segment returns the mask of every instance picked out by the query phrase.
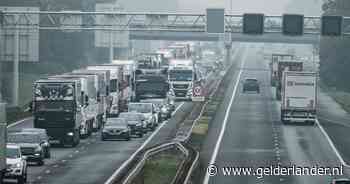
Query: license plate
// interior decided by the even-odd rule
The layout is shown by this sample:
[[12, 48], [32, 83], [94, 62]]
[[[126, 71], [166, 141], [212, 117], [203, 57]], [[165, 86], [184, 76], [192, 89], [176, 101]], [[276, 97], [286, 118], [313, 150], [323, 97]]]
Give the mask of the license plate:
[[58, 140], [49, 140], [49, 143], [54, 144], [59, 144], [61, 142]]

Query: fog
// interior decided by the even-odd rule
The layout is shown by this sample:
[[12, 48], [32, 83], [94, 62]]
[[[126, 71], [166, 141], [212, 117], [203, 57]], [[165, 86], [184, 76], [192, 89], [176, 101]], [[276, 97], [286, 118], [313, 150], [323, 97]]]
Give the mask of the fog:
[[228, 13], [238, 14], [247, 13], [263, 13], [271, 15], [279, 15], [287, 12], [290, 13], [299, 13], [309, 15], [319, 15], [321, 7], [322, 0], [261, 0], [232, 0], [232, 11], [231, 8], [231, 0], [179, 0], [179, 11], [190, 12], [194, 12], [201, 13], [205, 12], [205, 9], [209, 7], [224, 7]]

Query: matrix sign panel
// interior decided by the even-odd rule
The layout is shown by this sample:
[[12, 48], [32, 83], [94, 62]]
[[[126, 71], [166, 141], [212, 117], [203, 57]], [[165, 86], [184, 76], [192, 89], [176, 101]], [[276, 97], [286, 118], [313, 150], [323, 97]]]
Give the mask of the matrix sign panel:
[[215, 34], [221, 33], [225, 33], [225, 11], [224, 9], [212, 8], [208, 8], [206, 11], [206, 29], [207, 33], [217, 33]]

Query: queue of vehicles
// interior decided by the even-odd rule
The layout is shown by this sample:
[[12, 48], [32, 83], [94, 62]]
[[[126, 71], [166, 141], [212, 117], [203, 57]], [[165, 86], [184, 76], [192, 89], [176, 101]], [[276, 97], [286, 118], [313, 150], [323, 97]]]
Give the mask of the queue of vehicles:
[[317, 88], [318, 86], [317, 73], [312, 71], [303, 71], [303, 62], [297, 59], [294, 55], [286, 54], [272, 54], [272, 60], [270, 64], [271, 76], [270, 80], [272, 86], [276, 87], [276, 99], [281, 101], [281, 105], [280, 110], [281, 121], [285, 123], [310, 123], [314, 124], [316, 120], [317, 116], [316, 112], [317, 104]]
[[38, 80], [33, 83], [33, 97], [30, 107], [33, 117], [33, 128], [28, 128], [7, 132], [5, 120], [0, 122], [1, 126], [0, 136], [2, 137], [0, 157], [0, 179], [16, 179], [18, 183], [25, 183], [27, 179], [27, 166], [31, 163], [35, 163], [40, 166], [45, 164], [45, 159], [51, 158], [50, 145], [76, 147], [82, 139], [88, 138], [94, 132], [100, 132], [101, 141], [120, 139], [125, 140], [142, 137], [147, 133], [155, 130], [158, 125], [171, 117], [175, 108], [175, 100], [191, 100], [193, 87], [197, 79], [197, 70], [195, 63], [191, 58], [191, 47], [187, 44], [176, 43], [165, 50], [142, 54], [133, 60], [115, 60], [111, 63], [94, 65], [62, 74], [49, 76]]

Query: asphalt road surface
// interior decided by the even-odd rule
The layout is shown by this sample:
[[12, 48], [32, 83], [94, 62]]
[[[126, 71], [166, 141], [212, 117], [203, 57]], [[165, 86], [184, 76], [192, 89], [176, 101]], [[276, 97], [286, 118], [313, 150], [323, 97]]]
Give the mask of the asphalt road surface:
[[[130, 141], [101, 141], [99, 133], [96, 133], [92, 136], [86, 139], [81, 140], [81, 143], [75, 148], [51, 148], [51, 158], [45, 160], [45, 166], [36, 166], [35, 164], [31, 164], [28, 169], [28, 183], [33, 184], [85, 184], [104, 183], [112, 175], [115, 170], [121, 166], [123, 162], [129, 158], [137, 149], [147, 141], [146, 147], [157, 144], [161, 140], [165, 140], [174, 130], [178, 121], [191, 109], [192, 105], [191, 103], [183, 103], [179, 102], [177, 105], [178, 109], [173, 117], [168, 121], [166, 121], [158, 127], [159, 131], [156, 132], [150, 132], [142, 138], [134, 138]], [[32, 117], [25, 120], [8, 128], [10, 131], [23, 128], [28, 128], [33, 126]], [[154, 135], [150, 140], [149, 137], [154, 133]]]
[[[316, 184], [325, 183], [330, 183], [332, 179], [336, 177], [341, 178], [349, 176], [347, 168], [343, 168], [344, 175], [340, 176], [298, 176], [294, 175], [284, 176], [280, 175], [274, 176], [265, 175], [261, 177], [261, 170], [255, 170], [254, 169], [261, 168], [275, 168], [279, 165], [288, 167], [292, 166], [310, 168], [317, 166], [341, 169], [341, 162], [336, 152], [318, 125], [285, 125], [280, 122], [279, 103], [274, 100], [274, 92], [273, 88], [269, 86], [269, 78], [268, 63], [263, 59], [263, 55], [259, 53], [259, 48], [248, 48], [241, 50], [242, 56], [233, 58], [239, 68], [232, 74], [232, 79], [229, 84], [223, 102], [220, 106], [213, 122], [211, 123], [208, 135], [202, 148], [201, 157], [201, 166], [208, 166], [214, 163], [218, 171], [215, 176], [210, 176], [203, 167], [202, 173], [204, 176], [203, 183], [219, 184], [266, 183]], [[349, 150], [346, 146], [350, 139], [346, 137], [349, 131], [348, 116], [345, 112], [339, 112], [339, 106], [336, 110], [337, 105], [322, 92], [319, 99], [322, 112], [319, 116], [325, 116], [331, 120], [320, 120], [320, 124], [324, 126], [324, 130], [329, 136], [342, 157], [350, 156]], [[248, 93], [242, 93], [241, 81], [248, 77], [253, 77], [259, 79], [261, 88], [260, 94]], [[228, 176], [224, 174], [223, 167], [252, 167], [254, 174], [244, 176], [242, 172], [240, 176], [232, 174]], [[210, 172], [214, 170], [211, 174], [216, 173], [212, 166]]]

